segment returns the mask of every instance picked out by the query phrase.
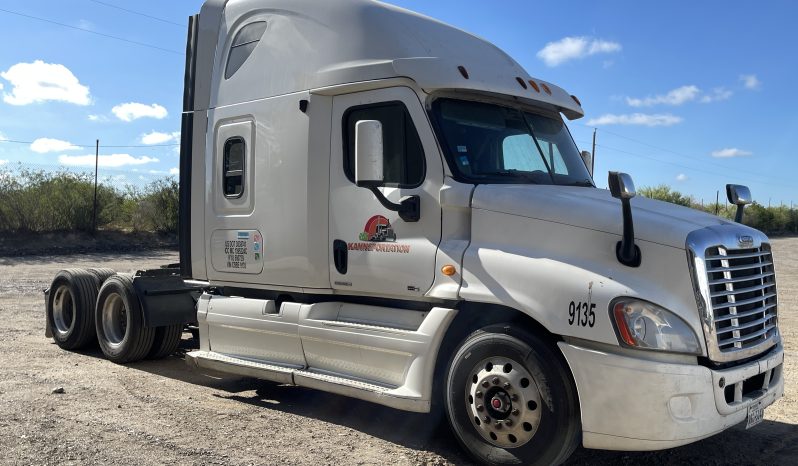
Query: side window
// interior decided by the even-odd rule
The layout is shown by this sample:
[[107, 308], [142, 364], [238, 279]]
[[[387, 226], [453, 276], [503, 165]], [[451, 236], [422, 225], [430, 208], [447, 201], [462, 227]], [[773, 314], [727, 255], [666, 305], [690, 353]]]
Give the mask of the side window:
[[224, 145], [222, 174], [223, 178], [223, 192], [225, 197], [230, 198], [238, 198], [242, 196], [244, 185], [244, 174], [245, 168], [244, 160], [246, 145], [243, 138], [237, 137], [228, 139]]
[[228, 56], [225, 73], [225, 80], [233, 76], [249, 57], [256, 47], [266, 29], [267, 25], [265, 21], [249, 23], [238, 31], [233, 40]]
[[407, 188], [417, 187], [423, 182], [425, 175], [425, 156], [419, 136], [409, 113], [402, 102], [390, 102], [351, 108], [343, 115], [344, 147], [344, 170], [348, 179], [354, 183], [355, 147], [355, 124], [361, 120], [377, 120], [382, 123], [383, 131], [383, 141], [385, 154], [384, 167], [384, 179], [386, 185]]

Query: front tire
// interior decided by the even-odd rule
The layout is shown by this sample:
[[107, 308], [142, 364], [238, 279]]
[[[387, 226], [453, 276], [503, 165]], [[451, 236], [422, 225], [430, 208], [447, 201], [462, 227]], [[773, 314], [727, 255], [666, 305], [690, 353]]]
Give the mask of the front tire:
[[481, 329], [467, 337], [452, 357], [445, 382], [444, 401], [447, 417], [458, 441], [477, 460], [484, 464], [496, 465], [525, 464], [543, 465], [560, 464], [572, 454], [578, 444], [581, 429], [577, 394], [572, 379], [561, 356], [553, 349], [551, 344], [536, 336], [507, 325], [500, 325]]
[[125, 363], [138, 361], [147, 356], [153, 345], [155, 329], [144, 326], [143, 313], [130, 276], [117, 274], [107, 279], [100, 290], [95, 315], [96, 330], [100, 347], [107, 359], [117, 363]]

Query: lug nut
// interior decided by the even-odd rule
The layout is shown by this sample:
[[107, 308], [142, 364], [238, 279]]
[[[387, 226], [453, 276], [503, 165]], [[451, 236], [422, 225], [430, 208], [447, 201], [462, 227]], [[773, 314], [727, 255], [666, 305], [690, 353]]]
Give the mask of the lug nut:
[[495, 424], [496, 429], [501, 429], [502, 427], [502, 422], [500, 421], [496, 421]]
[[489, 387], [489, 383], [487, 380], [483, 382], [482, 385], [485, 388]]
[[481, 391], [476, 391], [475, 396], [476, 394], [476, 398], [482, 398], [483, 394]]
[[495, 385], [498, 385], [500, 381], [499, 380], [497, 377], [495, 377], [492, 379], [492, 383]]
[[485, 423], [489, 423], [490, 422], [490, 418], [489, 416], [485, 416], [484, 415], [483, 420]]
[[516, 394], [512, 394], [511, 397], [511, 401], [516, 401], [518, 400], [518, 396]]
[[520, 411], [518, 409], [514, 409], [512, 412], [512, 415], [517, 416], [519, 415]]
[[509, 389], [511, 386], [512, 385], [508, 382], [506, 382], [503, 384], [503, 388], [505, 389]]
[[506, 419], [504, 422], [505, 425], [509, 427], [510, 425], [511, 427], [513, 423], [511, 419]]
[[483, 411], [484, 407], [483, 405], [477, 405], [476, 409], [479, 411]]

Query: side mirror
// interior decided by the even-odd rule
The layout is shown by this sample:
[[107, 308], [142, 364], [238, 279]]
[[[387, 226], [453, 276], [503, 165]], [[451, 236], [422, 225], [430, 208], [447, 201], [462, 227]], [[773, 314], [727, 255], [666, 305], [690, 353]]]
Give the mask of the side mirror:
[[726, 186], [727, 198], [730, 203], [737, 206], [737, 210], [735, 216], [735, 222], [742, 223], [743, 220], [744, 206], [752, 203], [752, 199], [749, 187], [741, 185], [727, 184]]
[[580, 154], [585, 165], [591, 177], [593, 176], [594, 165], [593, 164], [593, 154], [589, 151], [582, 151]]
[[389, 210], [397, 212], [402, 220], [409, 222], [417, 222], [420, 218], [421, 203], [419, 194], [403, 197], [399, 203], [392, 203], [378, 188], [384, 186], [384, 158], [383, 131], [382, 122], [375, 120], [359, 120], [355, 126], [355, 183], [358, 187], [362, 187], [370, 190], [383, 207]]
[[631, 176], [625, 173], [615, 172], [610, 172], [608, 179], [609, 188], [612, 196], [622, 200], [627, 200], [635, 197], [636, 193], [634, 185]]
[[384, 154], [383, 149], [383, 135], [382, 122], [375, 120], [361, 120], [356, 123], [355, 130], [355, 181], [357, 186], [362, 187], [378, 187], [383, 185], [384, 178], [383, 163]]
[[608, 183], [612, 197], [621, 199], [622, 209], [623, 233], [622, 240], [616, 244], [616, 256], [619, 262], [630, 267], [638, 267], [641, 262], [641, 253], [640, 249], [634, 242], [634, 226], [630, 201], [636, 194], [634, 185], [631, 176], [625, 173], [615, 172], [609, 172]]

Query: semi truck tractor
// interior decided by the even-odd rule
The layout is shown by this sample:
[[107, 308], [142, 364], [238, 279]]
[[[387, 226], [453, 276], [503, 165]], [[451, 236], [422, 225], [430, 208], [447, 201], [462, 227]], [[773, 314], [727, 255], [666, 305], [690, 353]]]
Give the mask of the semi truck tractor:
[[659, 450], [694, 442], [741, 423], [750, 428], [762, 420], [764, 409], [783, 395], [783, 350], [777, 322], [777, 296], [772, 253], [767, 236], [740, 223], [751, 193], [744, 186], [728, 185], [728, 199], [739, 207], [737, 222], [663, 202], [636, 197], [631, 176], [609, 172], [607, 190], [596, 187], [591, 153], [579, 152], [564, 122], [584, 116], [579, 99], [553, 83], [534, 77], [503, 51], [483, 39], [430, 18], [372, 0], [208, 0], [189, 21], [180, 153], [179, 264], [129, 275], [104, 269], [60, 271], [46, 294], [47, 333], [65, 350], [77, 349], [97, 339], [106, 358], [120, 364], [174, 353], [186, 325], [196, 325], [200, 347], [184, 356], [199, 371], [216, 371], [322, 390], [408, 411], [444, 413], [456, 438], [476, 460], [486, 464], [559, 464], [579, 445], [592, 449]]

